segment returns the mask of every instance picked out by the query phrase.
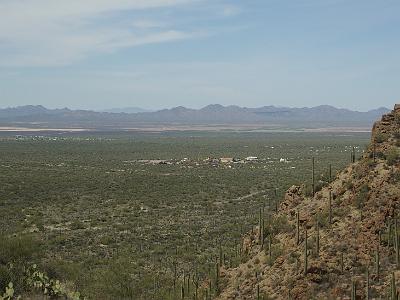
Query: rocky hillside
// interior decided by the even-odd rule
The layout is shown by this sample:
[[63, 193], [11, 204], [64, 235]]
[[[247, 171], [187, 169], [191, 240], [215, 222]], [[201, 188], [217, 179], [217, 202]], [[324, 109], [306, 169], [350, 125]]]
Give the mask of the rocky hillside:
[[278, 212], [272, 215], [261, 214], [260, 226], [244, 238], [242, 248], [243, 255], [249, 259], [235, 268], [220, 267], [220, 291], [218, 299], [397, 299], [400, 288], [400, 166], [399, 162], [400, 138], [400, 105], [396, 105], [392, 112], [383, 116], [381, 120], [374, 125], [371, 144], [363, 157], [351, 164], [330, 182], [324, 185], [319, 182], [314, 183], [315, 195], [304, 186], [294, 186], [288, 191], [280, 204]]

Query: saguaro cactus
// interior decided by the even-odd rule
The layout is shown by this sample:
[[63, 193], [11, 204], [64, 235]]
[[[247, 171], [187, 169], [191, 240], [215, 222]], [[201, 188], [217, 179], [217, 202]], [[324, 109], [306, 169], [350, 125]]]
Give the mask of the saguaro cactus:
[[369, 293], [370, 287], [369, 274], [369, 270], [367, 267], [366, 276], [366, 300], [369, 300], [370, 298], [370, 291]]
[[220, 270], [220, 266], [217, 262], [216, 267], [216, 273], [215, 288], [216, 293], [218, 293], [219, 289], [219, 281], [220, 273], [218, 272], [220, 272], [219, 268]]
[[270, 234], [269, 239], [269, 257], [272, 265], [272, 234]]
[[264, 229], [263, 210], [264, 209], [260, 208], [259, 215], [259, 244], [262, 250], [264, 243]]
[[300, 214], [298, 209], [297, 208], [296, 219], [296, 236], [297, 246], [300, 242], [300, 218], [299, 214]]
[[377, 278], [379, 279], [380, 273], [380, 257], [379, 244], [376, 249], [375, 263], [376, 273]]
[[315, 195], [315, 159], [316, 158], [312, 157], [312, 194], [314, 198]]
[[316, 253], [317, 257], [319, 257], [320, 243], [320, 236], [319, 227], [319, 223], [317, 220], [316, 227]]
[[375, 164], [376, 160], [376, 144], [374, 140], [373, 147], [373, 161]]
[[332, 222], [332, 192], [333, 191], [329, 190], [329, 197], [328, 201], [329, 211], [329, 224], [333, 223]]
[[219, 265], [222, 266], [223, 264], [223, 252], [221, 242], [219, 245]]
[[344, 256], [343, 252], [341, 252], [340, 257], [340, 266], [341, 272], [343, 275], [344, 269]]
[[391, 298], [392, 300], [396, 300], [398, 299], [397, 294], [396, 283], [395, 276], [394, 272], [392, 272], [391, 283], [390, 288], [391, 286]]
[[397, 219], [395, 219], [394, 232], [394, 237], [395, 254], [396, 264], [398, 268], [400, 265], [399, 247], [398, 229]]
[[352, 284], [352, 289], [351, 296], [351, 300], [356, 300], [357, 290], [356, 280], [355, 282], [353, 279]]
[[306, 275], [308, 271], [308, 240], [307, 229], [305, 230], [305, 234], [304, 251], [304, 275]]

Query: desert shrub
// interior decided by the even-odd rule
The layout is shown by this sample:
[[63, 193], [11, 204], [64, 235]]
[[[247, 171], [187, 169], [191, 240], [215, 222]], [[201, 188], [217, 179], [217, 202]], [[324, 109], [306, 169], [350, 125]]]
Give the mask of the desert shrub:
[[296, 252], [292, 252], [289, 254], [288, 261], [291, 264], [298, 263], [298, 262], [300, 255], [300, 254]]
[[350, 181], [345, 182], [344, 186], [346, 190], [352, 190], [354, 188], [354, 184], [353, 184], [352, 180], [348, 180]]
[[[303, 192], [304, 196], [308, 197], [312, 197], [313, 196], [312, 191], [312, 184], [305, 184], [303, 187]], [[315, 183], [315, 193], [317, 193], [323, 189], [323, 187], [327, 186], [328, 184], [328, 182], [323, 181], [319, 181]]]
[[30, 236], [24, 236], [12, 237], [0, 236], [0, 264], [6, 264], [14, 262], [22, 262], [27, 261], [32, 258], [36, 253], [37, 255], [39, 248], [39, 243]]
[[12, 282], [13, 280], [12, 272], [11, 271], [8, 267], [4, 265], [0, 265], [0, 294], [4, 291], [7, 286], [8, 286], [9, 282]]
[[379, 133], [377, 134], [376, 134], [375, 138], [375, 142], [378, 143], [382, 143], [387, 141], [389, 137], [388, 136], [388, 135], [383, 133]]
[[16, 292], [20, 292], [25, 289], [24, 276], [24, 269], [29, 264], [31, 259], [39, 252], [39, 247], [37, 241], [30, 236], [20, 236], [16, 237], [0, 236], [0, 289], [2, 292], [11, 281]]
[[70, 226], [71, 229], [74, 230], [85, 229], [85, 224], [81, 221], [77, 220], [73, 222], [72, 222]]
[[367, 184], [363, 184], [360, 188], [359, 191], [354, 200], [354, 204], [355, 204], [357, 208], [361, 209], [364, 205], [366, 198], [367, 200], [369, 190], [369, 186]]
[[396, 170], [396, 172], [395, 170], [392, 176], [392, 179], [394, 183], [396, 183], [400, 182], [400, 170]]
[[302, 189], [303, 193], [305, 197], [310, 197], [314, 196], [312, 194], [312, 185], [308, 184], [305, 184]]
[[108, 269], [97, 274], [95, 282], [94, 293], [91, 298], [100, 298], [104, 295], [108, 295], [112, 299], [137, 299], [138, 297], [144, 290], [153, 288], [154, 278], [152, 278], [147, 274], [141, 274], [141, 285], [137, 286], [137, 279], [133, 272], [129, 267], [131, 263], [121, 260], [110, 262]]
[[367, 169], [368, 168], [370, 169], [375, 166], [375, 164], [373, 160], [372, 159], [368, 159], [366, 162]]
[[[369, 170], [372, 165], [373, 167], [373, 160], [369, 160], [364, 164], [365, 163], [357, 165], [354, 169], [354, 177], [357, 179], [361, 179]], [[369, 163], [372, 162], [372, 164]]]
[[283, 253], [283, 247], [279, 244], [273, 244], [271, 250], [272, 257], [269, 257], [269, 255], [266, 262], [268, 265], [272, 265], [278, 257], [282, 255]]
[[315, 191], [316, 193], [320, 191], [329, 184], [328, 183], [327, 181], [318, 181], [315, 186]]
[[400, 115], [395, 114], [397, 115], [395, 115], [395, 120], [396, 124], [400, 125]]
[[293, 228], [289, 223], [286, 216], [284, 215], [279, 215], [281, 216], [277, 216], [274, 218], [270, 227], [270, 232], [268, 233], [273, 233], [271, 234], [275, 235], [279, 233], [289, 232], [294, 229]]
[[384, 159], [385, 157], [384, 153], [380, 151], [379, 150], [376, 154], [376, 157], [380, 159]]
[[387, 164], [391, 166], [392, 165], [394, 165], [399, 159], [399, 154], [397, 150], [398, 149], [391, 149], [387, 154], [386, 156]]
[[320, 227], [320, 228], [324, 228], [328, 226], [329, 222], [329, 211], [328, 209], [324, 209], [323, 211], [314, 215], [314, 223], [318, 223]]

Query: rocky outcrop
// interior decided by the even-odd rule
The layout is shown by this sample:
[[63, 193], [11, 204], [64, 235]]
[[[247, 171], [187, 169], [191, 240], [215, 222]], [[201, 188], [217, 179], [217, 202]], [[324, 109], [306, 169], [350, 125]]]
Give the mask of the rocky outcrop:
[[291, 186], [285, 194], [283, 202], [280, 205], [280, 210], [282, 211], [286, 211], [286, 212], [293, 208], [298, 206], [303, 200], [304, 198], [302, 190], [302, 187], [298, 186]]
[[371, 152], [375, 146], [375, 151], [380, 152], [384, 152], [386, 151], [397, 142], [397, 138], [400, 133], [400, 104], [396, 104], [393, 111], [389, 113], [382, 116], [381, 120], [375, 123], [373, 127], [371, 138]]
[[[400, 229], [397, 224], [400, 216], [400, 164], [397, 154], [400, 150], [400, 103], [392, 112], [383, 116], [381, 120], [374, 125], [371, 144], [366, 154], [358, 161], [339, 173], [335, 180], [311, 198], [303, 195], [301, 187], [294, 186], [289, 189], [282, 202], [278, 213], [273, 216], [270, 226], [264, 229], [267, 241], [272, 236], [272, 252], [267, 246], [261, 247], [257, 242], [259, 236], [255, 231], [244, 239], [249, 260], [234, 268], [224, 270], [222, 291], [217, 299], [256, 299], [258, 289], [263, 299], [351, 299], [352, 290], [356, 293], [355, 299], [366, 299], [367, 289], [369, 299], [385, 299], [400, 288]], [[395, 282], [393, 286], [393, 275]]]

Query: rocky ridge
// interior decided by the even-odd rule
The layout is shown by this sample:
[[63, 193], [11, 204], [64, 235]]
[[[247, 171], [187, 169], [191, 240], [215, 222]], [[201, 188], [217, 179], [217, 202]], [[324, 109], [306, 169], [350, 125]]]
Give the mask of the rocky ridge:
[[400, 107], [398, 103], [392, 112], [383, 116], [373, 127], [370, 145], [364, 155], [341, 172], [329, 183], [316, 192], [314, 196], [307, 196], [305, 186], [294, 186], [289, 189], [280, 205], [277, 213], [269, 217], [267, 224], [247, 235], [243, 240], [242, 251], [249, 259], [235, 268], [220, 267], [220, 292], [217, 299], [397, 299], [400, 286], [400, 228], [398, 224], [400, 204], [400, 166], [399, 162], [400, 138]]

